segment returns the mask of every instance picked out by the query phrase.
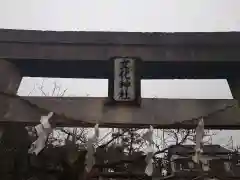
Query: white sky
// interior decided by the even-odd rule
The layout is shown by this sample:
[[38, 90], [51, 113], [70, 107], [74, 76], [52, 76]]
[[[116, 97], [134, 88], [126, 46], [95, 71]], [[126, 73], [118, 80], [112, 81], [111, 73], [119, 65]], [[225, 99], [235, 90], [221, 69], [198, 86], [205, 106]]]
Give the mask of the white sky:
[[[118, 31], [166, 32], [189, 31], [236, 31], [240, 30], [240, 0], [87, 0], [30, 0], [0, 0], [0, 28], [19, 29], [28, 29], [47, 30], [68, 31], [91, 30]], [[231, 98], [231, 94], [225, 80], [212, 81], [189, 81], [185, 80], [181, 81], [178, 80], [172, 81], [163, 80], [158, 82], [143, 82], [143, 97], [151, 97], [155, 96], [159, 97], [180, 98]], [[100, 83], [95, 80], [75, 80], [57, 79], [57, 81], [64, 89], [68, 89], [67, 95], [82, 96], [88, 94], [91, 96], [106, 96], [107, 92], [107, 80]], [[21, 95], [26, 95], [33, 89], [34, 85], [41, 82], [41, 79], [24, 78], [19, 91]], [[55, 80], [50, 79], [46, 81], [46, 90], [51, 90], [52, 84]], [[96, 84], [102, 85], [95, 89]], [[225, 133], [222, 138], [227, 138]], [[32, 92], [36, 94], [40, 92]]]
[[0, 27], [9, 28], [35, 29], [50, 30], [100, 30], [123, 31], [168, 31], [172, 32], [179, 31], [237, 31], [240, 27], [240, 1], [238, 0], [0, 0]]

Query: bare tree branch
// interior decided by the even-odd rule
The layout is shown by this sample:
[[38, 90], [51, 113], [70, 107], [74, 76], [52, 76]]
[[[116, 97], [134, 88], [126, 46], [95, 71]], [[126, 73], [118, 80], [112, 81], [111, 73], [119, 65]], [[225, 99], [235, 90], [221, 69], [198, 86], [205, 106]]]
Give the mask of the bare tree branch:
[[111, 143], [118, 138], [124, 135], [126, 132], [121, 132], [123, 133], [116, 135], [118, 136], [115, 136], [110, 140], [106, 143], [105, 144], [98, 146], [101, 148], [105, 148]]
[[86, 143], [86, 139], [84, 139], [84, 138], [81, 134], [79, 135], [75, 135], [74, 133], [70, 132], [63, 128], [59, 128], [57, 129], [68, 135], [73, 137], [74, 135], [77, 141], [78, 140], [82, 142], [82, 143]]

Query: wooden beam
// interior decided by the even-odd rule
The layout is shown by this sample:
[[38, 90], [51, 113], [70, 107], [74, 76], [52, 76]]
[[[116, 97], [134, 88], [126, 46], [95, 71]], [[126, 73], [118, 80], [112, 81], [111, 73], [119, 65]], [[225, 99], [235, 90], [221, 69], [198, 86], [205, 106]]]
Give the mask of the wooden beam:
[[176, 62], [183, 61], [191, 62], [192, 61], [212, 61], [216, 62], [223, 61], [239, 61], [240, 54], [238, 50], [240, 45], [240, 32], [225, 32], [203, 33], [151, 33], [129, 32], [65, 32], [43, 31], [21, 30], [10, 30], [0, 29], [0, 58], [11, 59], [27, 59], [70, 60], [79, 60], [90, 61], [92, 60], [105, 61], [114, 56], [132, 56], [141, 58], [145, 61], [169, 62], [170, 61]]
[[0, 42], [20, 43], [51, 44], [73, 44], [82, 45], [86, 44], [95, 45], [139, 45], [150, 46], [154, 45], [165, 46], [184, 46], [188, 45], [190, 46], [195, 45], [199, 46], [204, 45], [217, 45], [215, 46], [224, 45], [239, 45], [240, 33], [238, 32], [177, 32], [173, 33], [159, 32], [143, 32], [118, 32], [88, 31], [50, 31], [28, 30], [20, 30], [4, 29], [0, 29]]
[[17, 92], [22, 79], [22, 77], [20, 73], [18, 68], [13, 65], [15, 64], [10, 63], [10, 62], [3, 59], [0, 59], [0, 91], [3, 92], [7, 92], [12, 94], [16, 94]]
[[[5, 60], [1, 59], [0, 62], [0, 92], [3, 92], [11, 94], [16, 94], [19, 86], [21, 82], [22, 78], [21, 74], [20, 74], [18, 69], [11, 63]], [[8, 98], [7, 97], [4, 97], [0, 98], [0, 119], [6, 115], [9, 111], [11, 104]], [[4, 126], [0, 125], [0, 139], [4, 131]]]
[[232, 61], [239, 62], [240, 54], [239, 49], [240, 45], [229, 45], [213, 46], [209, 45], [201, 46], [186, 46], [182, 45], [176, 46], [161, 46], [155, 45], [151, 46], [143, 45], [98, 45], [84, 44], [80, 45], [76, 44], [71, 45], [67, 44], [48, 44], [9, 42], [0, 42], [0, 58], [9, 59], [19, 59], [17, 60], [29, 59], [37, 61], [38, 60], [50, 60], [81, 61], [93, 61], [91, 60], [104, 61], [108, 60], [112, 57], [117, 56], [127, 56], [138, 57], [142, 59], [146, 62], [195, 62], [199, 61], [204, 62], [212, 61], [215, 62]]
[[[240, 62], [230, 62], [226, 61], [226, 62], [165, 62], [152, 62], [142, 63], [140, 74], [142, 79], [218, 79], [235, 78], [240, 76], [240, 70], [239, 72]], [[109, 79], [111, 73], [112, 67], [110, 66], [108, 61], [99, 61], [95, 60], [87, 61], [65, 61], [57, 60], [59, 61], [39, 60], [26, 60], [24, 59], [20, 60], [14, 59], [16, 60], [10, 60], [20, 69], [22, 76], [39, 77], [47, 77], [78, 78]], [[66, 69], [71, 69], [67, 72]]]
[[[186, 99], [142, 99], [142, 103], [140, 108], [136, 107], [123, 107], [105, 106], [106, 98], [74, 97], [59, 98], [53, 97], [23, 97], [23, 98], [40, 107], [60, 114], [64, 114], [68, 119], [61, 116], [55, 119], [55, 123], [59, 126], [93, 126], [98, 121], [102, 127], [149, 127], [150, 124], [157, 128], [191, 128], [195, 127], [196, 123], [195, 119], [203, 116], [207, 116], [204, 119], [206, 127], [216, 129], [236, 129], [240, 128], [240, 116], [238, 108], [237, 101], [233, 100], [198, 100], [194, 99], [190, 100]], [[15, 98], [11, 98], [11, 108], [8, 114], [1, 121], [2, 123], [11, 122], [19, 122], [29, 124], [34, 124], [39, 123], [40, 116], [47, 112], [41, 112], [24, 101]]]
[[[240, 58], [240, 32], [225, 32], [203, 33], [150, 33], [128, 32], [65, 32], [43, 31], [21, 30], [8, 30], [0, 29], [0, 58], [4, 58], [9, 60], [17, 66], [23, 76], [40, 77], [88, 78], [109, 78], [109, 66], [108, 59], [114, 56], [132, 56], [141, 58], [143, 61], [143, 66], [141, 76], [144, 79], [158, 79], [163, 78], [167, 79], [178, 78], [202, 79], [215, 78], [235, 78], [239, 76]], [[66, 67], [72, 71], [65, 71]], [[56, 70], [52, 71], [53, 67]]]

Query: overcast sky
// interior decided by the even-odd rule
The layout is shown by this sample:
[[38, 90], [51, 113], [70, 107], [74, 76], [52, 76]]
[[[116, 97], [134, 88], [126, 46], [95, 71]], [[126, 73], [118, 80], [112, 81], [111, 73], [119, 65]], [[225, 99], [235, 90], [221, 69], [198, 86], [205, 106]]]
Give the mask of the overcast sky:
[[[84, 0], [0, 0], [0, 28], [19, 29], [53, 30], [60, 31], [81, 31], [85, 30], [100, 31], [130, 31], [153, 32], [177, 32], [182, 31], [189, 32], [224, 31], [236, 31], [240, 30], [240, 0]], [[169, 98], [224, 98], [229, 99], [231, 96], [226, 80], [208, 81], [204, 80], [200, 81], [176, 80], [172, 81], [163, 80], [158, 82], [154, 81], [143, 82], [143, 97], [151, 97], [155, 96]], [[66, 95], [79, 96], [107, 96], [107, 81], [103, 80], [99, 83], [102, 87], [94, 88], [97, 80], [50, 79], [45, 81], [45, 90], [50, 92], [54, 81], [57, 81], [60, 86], [64, 89], [68, 89]], [[19, 91], [21, 95], [26, 95], [38, 84], [42, 82], [41, 78], [34, 79], [25, 77]], [[32, 95], [39, 95], [39, 91], [33, 91]]]
[[182, 31], [237, 31], [240, 27], [240, 13], [239, 9], [240, 5], [240, 0], [0, 0], [0, 26], [6, 28], [36, 29], [49, 30], [100, 30], [123, 31], [165, 31], [169, 32]]

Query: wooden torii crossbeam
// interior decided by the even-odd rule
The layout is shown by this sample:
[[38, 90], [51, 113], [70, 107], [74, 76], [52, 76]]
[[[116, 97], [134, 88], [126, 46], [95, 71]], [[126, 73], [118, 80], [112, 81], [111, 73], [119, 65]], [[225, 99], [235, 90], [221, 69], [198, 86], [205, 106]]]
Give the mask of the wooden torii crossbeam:
[[[12, 30], [0, 29], [0, 36], [0, 119], [0, 123], [17, 122], [29, 124], [38, 123], [41, 115], [47, 111], [53, 111], [60, 115], [56, 120], [56, 124], [64, 126], [91, 126], [98, 120], [103, 127], [146, 127], [150, 124], [160, 128], [191, 128], [195, 126], [198, 118], [205, 117], [206, 128], [233, 129], [238, 129], [240, 125], [240, 119], [238, 107], [239, 96], [240, 38], [240, 32], [202, 33], [154, 33], [110, 32], [56, 32], [46, 31]], [[163, 79], [180, 78], [197, 79], [216, 79], [223, 78], [228, 80], [235, 100], [208, 100], [158, 99], [142, 99], [139, 106], [116, 106], [106, 105], [108, 100], [104, 98], [76, 97], [59, 98], [47, 97], [21, 97], [13, 96], [16, 92], [23, 76], [38, 77], [87, 78], [103, 78], [112, 79], [112, 67], [108, 60], [114, 57], [132, 57], [142, 59], [138, 75], [140, 79]]]
[[[152, 99], [144, 98], [141, 103], [141, 107], [118, 106], [116, 107], [105, 106], [106, 98], [80, 97], [65, 97], [61, 98], [51, 97], [21, 97], [35, 105], [32, 105], [16, 98], [10, 100], [11, 105], [10, 114], [0, 122], [6, 122], [11, 121], [24, 123], [29, 125], [39, 123], [40, 116], [48, 113], [44, 110], [55, 112], [59, 115], [54, 120], [57, 126], [78, 126], [87, 127], [94, 126], [97, 121], [99, 122], [102, 127], [129, 127], [148, 128], [149, 124], [154, 126], [156, 128], [194, 128], [198, 122], [199, 118], [204, 117], [206, 128], [216, 129], [220, 129], [224, 128], [229, 129], [235, 129], [240, 128], [239, 112], [237, 102], [234, 100], [194, 100], [172, 99]], [[40, 108], [35, 107], [36, 104]]]

